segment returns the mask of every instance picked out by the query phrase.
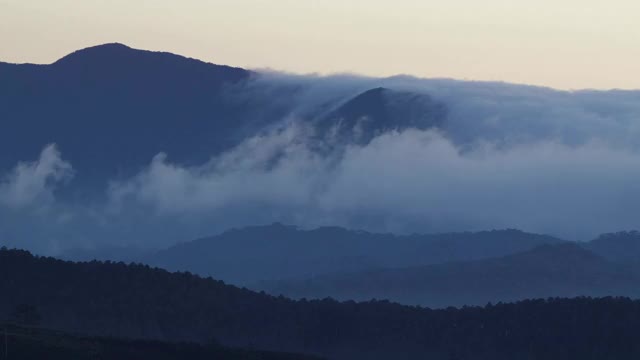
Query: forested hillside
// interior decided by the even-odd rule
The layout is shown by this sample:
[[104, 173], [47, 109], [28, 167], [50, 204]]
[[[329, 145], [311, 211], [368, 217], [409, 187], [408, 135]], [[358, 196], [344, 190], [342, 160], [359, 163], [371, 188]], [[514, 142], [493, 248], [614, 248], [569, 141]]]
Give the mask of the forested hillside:
[[640, 302], [622, 298], [529, 300], [517, 303], [437, 310], [404, 306], [382, 301], [340, 303], [334, 300], [298, 301], [256, 293], [185, 273], [171, 273], [146, 266], [96, 262], [78, 263], [35, 257], [25, 251], [1, 250], [0, 255], [0, 293], [9, 295], [0, 296], [0, 312], [8, 315], [21, 304], [29, 304], [38, 310], [42, 326], [93, 335], [184, 341], [206, 342], [213, 338], [225, 345], [322, 355], [330, 359], [467, 359], [472, 360], [563, 359], [637, 359], [640, 355]]
[[53, 331], [36, 327], [28, 327], [12, 324], [2, 325], [3, 331], [3, 340], [0, 344], [0, 355], [4, 359], [37, 360], [45, 359], [50, 360], [138, 360], [142, 359], [165, 360], [209, 360], [213, 359], [228, 360], [320, 360], [315, 357], [297, 354], [278, 353], [244, 349], [226, 348], [214, 342], [203, 344], [166, 342], [156, 341], [114, 338], [79, 336], [57, 331]]

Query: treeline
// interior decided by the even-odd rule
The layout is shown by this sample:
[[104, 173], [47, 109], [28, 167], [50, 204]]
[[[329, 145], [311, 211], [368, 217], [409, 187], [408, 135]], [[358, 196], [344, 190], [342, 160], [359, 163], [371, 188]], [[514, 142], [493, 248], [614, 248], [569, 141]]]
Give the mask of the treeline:
[[146, 340], [132, 340], [113, 338], [79, 336], [57, 331], [53, 331], [39, 328], [18, 326], [14, 324], [4, 324], [3, 329], [3, 340], [0, 344], [0, 359], [40, 360], [44, 359], [51, 360], [138, 360], [142, 359], [165, 360], [209, 360], [213, 359], [236, 360], [320, 360], [320, 358], [303, 355], [260, 351], [256, 350], [227, 348], [215, 343], [201, 344], [181, 342], [177, 343]]
[[295, 301], [229, 286], [219, 281], [201, 278], [187, 273], [172, 273], [142, 265], [106, 262], [72, 263], [49, 258], [35, 257], [25, 251], [1, 250], [0, 258], [0, 312], [9, 317], [20, 304], [28, 304], [37, 309], [42, 326], [84, 334], [206, 343], [214, 339], [224, 345], [279, 351], [315, 354], [332, 359], [444, 359], [495, 360], [540, 359], [619, 360], [640, 358], [640, 302], [622, 298], [589, 298], [530, 300], [516, 303], [436, 310], [398, 305], [387, 301], [339, 302], [333, 300]]

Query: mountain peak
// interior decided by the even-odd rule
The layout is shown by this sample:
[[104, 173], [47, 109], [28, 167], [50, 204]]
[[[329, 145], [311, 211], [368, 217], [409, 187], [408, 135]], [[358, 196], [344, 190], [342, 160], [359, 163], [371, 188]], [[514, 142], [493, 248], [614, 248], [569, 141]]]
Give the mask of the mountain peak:
[[75, 51], [63, 57], [54, 63], [58, 65], [62, 64], [73, 63], [79, 60], [85, 59], [106, 58], [112, 58], [115, 56], [121, 56], [138, 52], [143, 52], [143, 50], [137, 50], [121, 43], [108, 43], [89, 47]]
[[411, 128], [424, 130], [442, 125], [447, 115], [446, 105], [434, 100], [427, 94], [393, 90], [383, 87], [377, 87], [362, 92], [337, 108], [322, 119], [318, 125], [318, 133], [337, 143], [348, 142], [362, 144], [367, 144], [374, 138], [388, 131], [395, 130], [400, 131]]
[[63, 78], [75, 78], [85, 81], [92, 78], [92, 82], [104, 87], [105, 83], [138, 81], [148, 86], [155, 87], [170, 80], [174, 82], [172, 86], [200, 84], [210, 84], [224, 82], [235, 82], [247, 78], [251, 73], [243, 69], [214, 64], [170, 53], [136, 49], [120, 43], [109, 43], [78, 50], [54, 62], [51, 67], [58, 71], [64, 72]]
[[226, 72], [233, 73], [233, 80], [238, 80], [246, 77], [251, 73], [246, 70], [212, 63], [167, 52], [144, 50], [132, 48], [121, 43], [108, 43], [75, 51], [52, 63], [54, 67], [76, 71], [90, 69], [143, 72], [157, 72], [161, 75], [175, 73], [186, 70], [197, 72], [196, 77], [201, 77], [203, 73], [220, 72]]
[[114, 42], [112, 43], [107, 43], [93, 46], [78, 50], [79, 51], [101, 50], [114, 49], [118, 49], [122, 50], [127, 49], [132, 50], [132, 48], [122, 43]]

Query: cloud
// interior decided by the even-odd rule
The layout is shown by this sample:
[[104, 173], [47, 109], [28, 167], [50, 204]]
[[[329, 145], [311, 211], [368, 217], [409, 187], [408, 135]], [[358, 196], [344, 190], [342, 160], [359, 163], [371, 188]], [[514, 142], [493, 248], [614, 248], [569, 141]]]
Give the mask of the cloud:
[[514, 227], [530, 231], [550, 233], [574, 239], [587, 239], [597, 233], [638, 227], [640, 223], [632, 214], [640, 210], [640, 155], [629, 150], [613, 149], [596, 141], [573, 147], [553, 141], [545, 141], [502, 149], [493, 144], [485, 143], [463, 152], [439, 133], [411, 131], [401, 133], [388, 133], [378, 138], [369, 146], [362, 148], [352, 148], [345, 156], [332, 183], [322, 197], [322, 207], [327, 213], [342, 214], [342, 218], [367, 216], [388, 228], [403, 231], [451, 231]]
[[293, 125], [270, 133], [250, 138], [231, 150], [211, 159], [208, 163], [198, 167], [185, 167], [169, 162], [166, 154], [159, 154], [154, 157], [149, 166], [134, 177], [125, 181], [111, 183], [108, 193], [111, 200], [110, 209], [119, 209], [142, 204], [160, 215], [192, 214], [209, 211], [224, 211], [230, 207], [248, 207], [260, 205], [291, 207], [303, 207], [309, 204], [314, 194], [312, 190], [325, 174], [328, 158], [313, 152], [301, 136], [301, 129]]
[[[640, 192], [636, 184], [640, 178], [640, 92], [626, 91], [558, 91], [546, 88], [498, 83], [456, 81], [445, 79], [418, 79], [404, 76], [382, 79], [352, 76], [308, 77], [270, 73], [256, 80], [251, 89], [252, 93], [289, 94], [289, 114], [274, 126], [199, 167], [186, 167], [170, 161], [170, 155], [160, 154], [139, 175], [111, 185], [110, 200], [120, 208], [143, 207], [159, 217], [205, 218], [210, 229], [275, 221], [289, 222], [304, 226], [340, 225], [377, 231], [419, 232], [475, 230], [512, 227], [577, 239], [588, 239], [602, 232], [640, 227], [640, 223], [631, 215], [639, 210]], [[378, 86], [428, 95], [445, 104], [449, 111], [445, 124], [438, 131], [419, 131], [414, 129], [384, 133], [365, 146], [351, 144], [332, 153], [322, 151], [309, 132], [310, 117], [318, 108], [328, 112], [361, 92]]]
[[212, 222], [225, 218], [225, 214], [237, 214], [245, 224], [268, 221], [284, 221], [310, 227], [321, 225], [340, 225], [380, 231], [416, 232], [475, 230], [512, 227], [576, 238], [587, 238], [600, 232], [638, 227], [639, 223], [634, 215], [640, 208], [640, 156], [629, 149], [615, 149], [596, 141], [572, 147], [555, 141], [543, 141], [503, 149], [491, 143], [482, 143], [463, 151], [441, 132], [412, 130], [386, 133], [365, 146], [349, 146], [341, 154], [331, 157], [318, 153], [287, 131], [250, 139], [244, 144], [200, 167], [188, 168], [170, 163], [164, 155], [157, 156], [148, 168], [132, 179], [111, 185], [112, 198], [121, 205], [128, 200], [127, 207], [143, 205], [162, 217], [184, 215], [207, 218]]
[[280, 93], [276, 89], [296, 89], [289, 98], [295, 113], [302, 117], [319, 108], [334, 108], [362, 92], [377, 87], [428, 95], [448, 106], [449, 113], [444, 129], [449, 139], [460, 146], [481, 141], [488, 141], [504, 146], [519, 145], [523, 143], [551, 140], [571, 145], [585, 144], [594, 139], [614, 144], [638, 147], [640, 143], [640, 91], [559, 91], [548, 88], [495, 82], [479, 82], [444, 79], [424, 79], [407, 76], [398, 76], [387, 78], [372, 78], [344, 75], [323, 77], [286, 75], [270, 72], [255, 81], [254, 92], [263, 92], [267, 87], [273, 95]]
[[[233, 228], [277, 221], [308, 227], [338, 225], [375, 231], [410, 232], [435, 232], [515, 228], [586, 241], [603, 232], [640, 228], [636, 215], [640, 209], [640, 92], [624, 91], [600, 92], [593, 91], [563, 92], [544, 88], [504, 84], [404, 77], [377, 79], [350, 76], [308, 77], [271, 73], [256, 79], [248, 89], [235, 89], [228, 94], [242, 104], [256, 104], [257, 112], [268, 109], [255, 124], [259, 129], [232, 148], [213, 156], [205, 164], [187, 165], [173, 161], [170, 153], [159, 153], [130, 178], [112, 178], [104, 196], [55, 198], [55, 190], [73, 176], [73, 169], [52, 144], [44, 149], [38, 161], [19, 164], [0, 181], [1, 238], [30, 239], [32, 247], [63, 248], [101, 244], [160, 247]], [[381, 134], [365, 145], [350, 144], [327, 149], [313, 133], [313, 121], [362, 92], [380, 86], [395, 90], [427, 94], [447, 107], [447, 117], [440, 129], [425, 131], [408, 129]], [[38, 217], [20, 212], [34, 207], [51, 209]]]
[[23, 208], [36, 205], [40, 207], [49, 204], [53, 201], [53, 192], [57, 186], [71, 179], [74, 173], [71, 164], [63, 160], [60, 153], [54, 144], [46, 146], [40, 154], [39, 159], [33, 162], [27, 162], [19, 163], [0, 183], [0, 204], [12, 208]]

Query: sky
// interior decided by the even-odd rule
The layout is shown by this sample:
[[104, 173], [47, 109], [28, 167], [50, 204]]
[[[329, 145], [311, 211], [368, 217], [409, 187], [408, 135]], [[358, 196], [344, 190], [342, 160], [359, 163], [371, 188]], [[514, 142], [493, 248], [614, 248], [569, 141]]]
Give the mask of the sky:
[[500, 81], [547, 86], [562, 89], [640, 89], [640, 2], [636, 0], [454, 0], [442, 1], [420, 0], [180, 0], [0, 0], [0, 61], [11, 62], [49, 63], [77, 49], [109, 42], [120, 42], [136, 48], [167, 51], [216, 63], [255, 69], [270, 69], [298, 73], [330, 74], [347, 72], [373, 76], [408, 74], [420, 77]]

